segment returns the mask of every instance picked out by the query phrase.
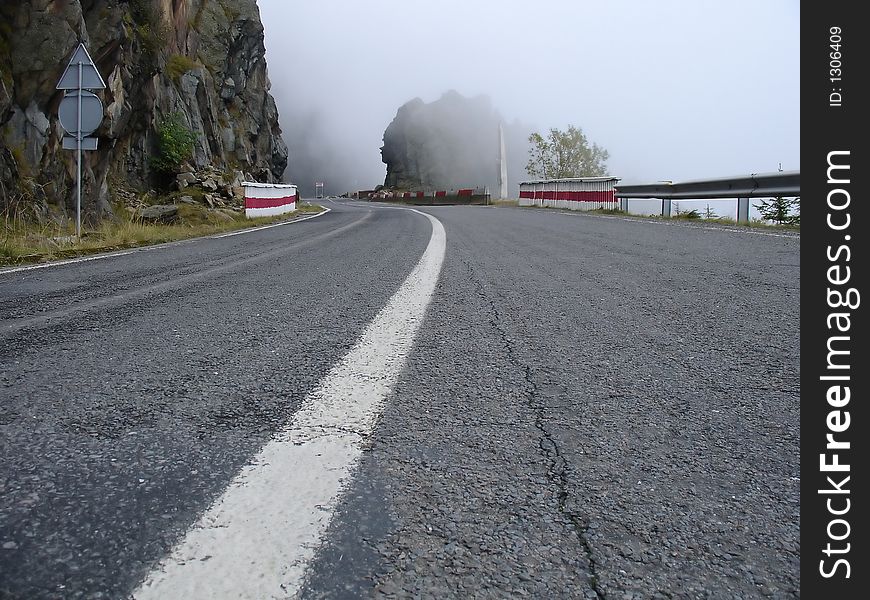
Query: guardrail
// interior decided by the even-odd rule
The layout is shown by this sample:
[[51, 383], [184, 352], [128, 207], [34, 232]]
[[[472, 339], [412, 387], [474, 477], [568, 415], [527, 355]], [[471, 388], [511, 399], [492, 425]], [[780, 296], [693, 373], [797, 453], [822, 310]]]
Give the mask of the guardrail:
[[742, 176], [680, 182], [662, 182], [638, 185], [616, 185], [616, 196], [620, 200], [620, 209], [628, 211], [628, 200], [632, 198], [662, 199], [662, 215], [667, 217], [671, 216], [671, 200], [680, 200], [737, 198], [737, 222], [749, 222], [750, 198], [796, 197], [800, 195], [800, 170], [780, 172], [753, 174]]

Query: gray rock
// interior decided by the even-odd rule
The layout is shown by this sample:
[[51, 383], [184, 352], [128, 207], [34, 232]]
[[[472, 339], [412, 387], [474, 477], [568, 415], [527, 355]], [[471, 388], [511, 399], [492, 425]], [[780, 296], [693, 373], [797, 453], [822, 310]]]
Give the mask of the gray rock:
[[209, 214], [217, 220], [224, 221], [233, 221], [234, 219], [232, 213], [226, 211], [221, 209], [217, 209]]
[[138, 218], [143, 221], [154, 223], [169, 224], [177, 221], [178, 215], [178, 205], [153, 205], [140, 210], [138, 214]]
[[[446, 190], [480, 186], [497, 189], [498, 157], [495, 151], [500, 117], [485, 96], [466, 98], [454, 91], [448, 91], [440, 99], [427, 104], [417, 97], [401, 106], [383, 135], [382, 160], [388, 167], [384, 187], [401, 190], [418, 191]], [[518, 123], [504, 127], [508, 150], [508, 173], [511, 179], [526, 171], [528, 127]]]
[[225, 100], [231, 100], [236, 94], [236, 85], [233, 79], [231, 77], [224, 80], [223, 86], [221, 90], [221, 97]]
[[194, 173], [188, 172], [184, 172], [176, 176], [176, 181], [179, 189], [182, 189], [190, 185], [191, 185], [197, 181], [197, 177]]
[[236, 138], [235, 133], [232, 128], [226, 127], [221, 130], [222, 139], [225, 151], [229, 153], [234, 152], [236, 147]]

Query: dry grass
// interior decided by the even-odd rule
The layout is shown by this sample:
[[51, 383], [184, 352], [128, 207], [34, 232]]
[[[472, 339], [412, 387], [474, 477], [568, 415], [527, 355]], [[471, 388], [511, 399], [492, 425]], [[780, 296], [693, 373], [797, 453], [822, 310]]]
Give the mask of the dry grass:
[[243, 212], [223, 211], [210, 211], [195, 205], [179, 205], [179, 222], [171, 225], [147, 224], [126, 215], [115, 222], [106, 221], [96, 227], [88, 228], [83, 226], [81, 240], [76, 240], [74, 224], [60, 225], [56, 223], [37, 225], [7, 215], [0, 223], [0, 266], [6, 266], [54, 260], [200, 237], [295, 219], [301, 214], [321, 212], [322, 206], [300, 203], [298, 210], [288, 215], [251, 219], [246, 219]]

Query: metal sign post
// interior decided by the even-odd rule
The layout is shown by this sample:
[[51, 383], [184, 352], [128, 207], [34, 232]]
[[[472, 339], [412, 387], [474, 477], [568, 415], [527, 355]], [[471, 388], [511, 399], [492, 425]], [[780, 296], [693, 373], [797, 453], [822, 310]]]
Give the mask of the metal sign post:
[[89, 90], [105, 89], [106, 85], [84, 45], [79, 44], [55, 89], [66, 91], [58, 109], [58, 118], [63, 128], [69, 135], [63, 137], [63, 148], [77, 150], [76, 238], [81, 238], [81, 200], [82, 150], [97, 150], [97, 138], [86, 137], [99, 127], [103, 117], [103, 105], [99, 98]]

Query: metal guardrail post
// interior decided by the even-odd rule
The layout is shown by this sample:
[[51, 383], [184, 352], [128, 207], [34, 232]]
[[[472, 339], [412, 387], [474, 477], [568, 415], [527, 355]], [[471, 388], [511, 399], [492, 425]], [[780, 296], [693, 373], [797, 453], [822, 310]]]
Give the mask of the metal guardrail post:
[[737, 198], [737, 210], [736, 214], [738, 223], [749, 223], [750, 219], [749, 215], [750, 213], [750, 198]]
[[672, 203], [671, 199], [662, 199], [662, 216], [666, 218], [671, 218], [672, 209]]

